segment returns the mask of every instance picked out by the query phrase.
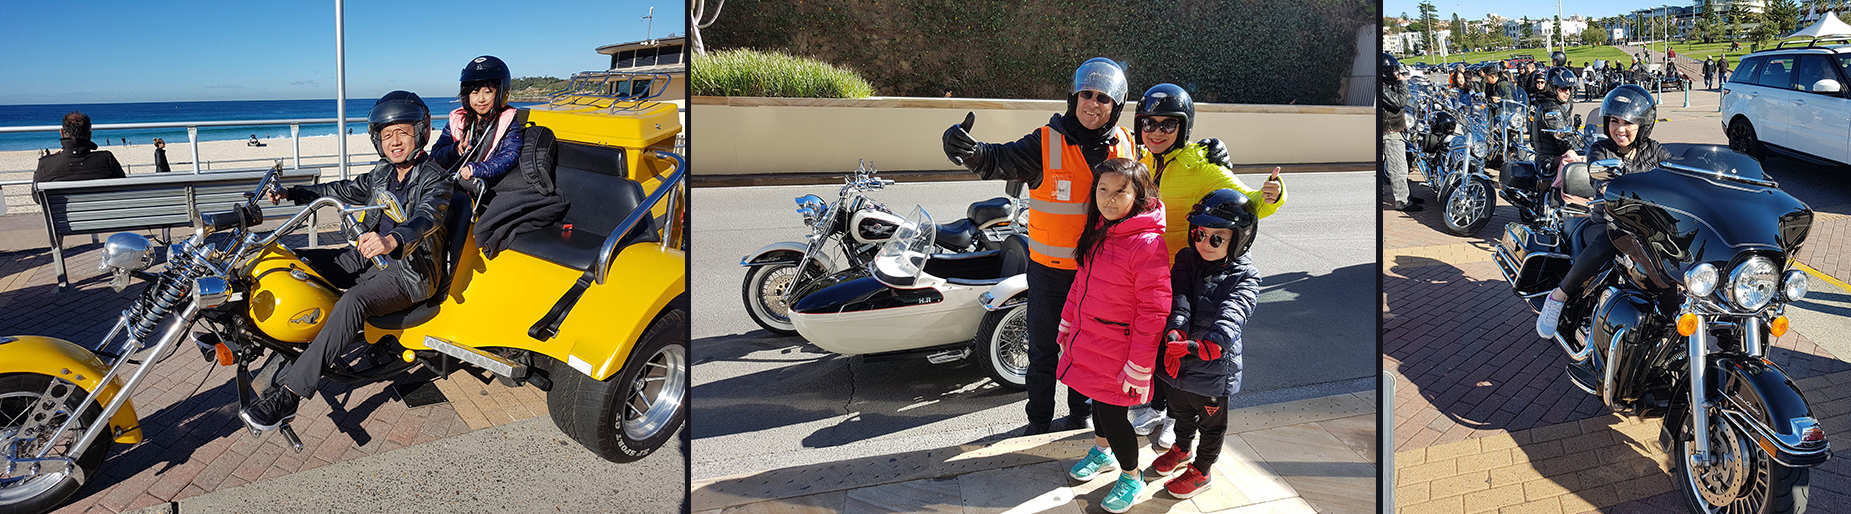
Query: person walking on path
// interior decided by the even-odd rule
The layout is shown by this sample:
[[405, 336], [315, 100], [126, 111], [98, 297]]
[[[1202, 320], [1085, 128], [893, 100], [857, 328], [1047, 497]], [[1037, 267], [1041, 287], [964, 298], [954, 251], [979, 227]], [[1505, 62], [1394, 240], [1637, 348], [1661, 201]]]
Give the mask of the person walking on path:
[[1710, 58], [1706, 57], [1704, 61], [1702, 70], [1706, 89], [1712, 88], [1713, 84], [1712, 80], [1716, 70], [1715, 67], [1715, 62]]
[[171, 172], [171, 168], [165, 152], [165, 141], [161, 138], [154, 138], [153, 142], [156, 148], [155, 153], [155, 171], [159, 173]]
[[1718, 71], [1718, 85], [1727, 83], [1730, 70], [1729, 63], [1727, 56], [1725, 55], [1719, 59], [1717, 71]]
[[1056, 374], [1061, 383], [1093, 400], [1095, 446], [1068, 472], [1072, 478], [1086, 482], [1116, 468], [1122, 472], [1100, 505], [1108, 512], [1127, 512], [1146, 485], [1138, 467], [1140, 444], [1128, 415], [1128, 407], [1149, 401], [1160, 339], [1172, 302], [1169, 256], [1162, 238], [1165, 227], [1165, 211], [1148, 169], [1132, 159], [1112, 158], [1094, 167], [1083, 230], [1075, 252], [1079, 270], [1061, 310], [1057, 341], [1062, 350]]
[[1381, 64], [1381, 103], [1383, 107], [1380, 111], [1381, 153], [1385, 178], [1389, 183], [1396, 210], [1406, 212], [1420, 211], [1424, 207], [1409, 197], [1409, 171], [1406, 159], [1405, 136], [1406, 124], [1404, 113], [1409, 96], [1406, 78], [1399, 69], [1398, 60], [1383, 52]]

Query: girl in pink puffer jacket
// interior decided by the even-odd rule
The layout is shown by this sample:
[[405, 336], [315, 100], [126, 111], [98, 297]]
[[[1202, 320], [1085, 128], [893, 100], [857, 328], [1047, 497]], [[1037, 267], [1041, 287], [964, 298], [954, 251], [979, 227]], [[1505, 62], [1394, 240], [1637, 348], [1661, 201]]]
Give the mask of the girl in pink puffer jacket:
[[1164, 210], [1148, 169], [1132, 160], [1120, 158], [1107, 160], [1095, 168], [1086, 226], [1077, 245], [1078, 272], [1061, 314], [1059, 342], [1062, 350], [1056, 374], [1061, 382], [1093, 400], [1096, 446], [1069, 474], [1084, 481], [1112, 468], [1113, 460], [1124, 473], [1109, 497], [1134, 498], [1143, 485], [1137, 470], [1139, 444], [1127, 414], [1127, 406], [1148, 402], [1158, 345], [1172, 301], [1167, 248], [1162, 237], [1165, 225]]

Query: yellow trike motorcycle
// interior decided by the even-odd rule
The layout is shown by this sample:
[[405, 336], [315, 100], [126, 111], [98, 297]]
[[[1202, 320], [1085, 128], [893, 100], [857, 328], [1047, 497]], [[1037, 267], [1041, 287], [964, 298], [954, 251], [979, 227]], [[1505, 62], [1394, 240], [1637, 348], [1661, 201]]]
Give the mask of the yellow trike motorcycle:
[[[600, 100], [594, 90], [531, 109], [529, 120], [557, 134], [556, 189], [572, 203], [561, 221], [518, 236], [492, 259], [479, 250], [470, 224], [480, 208], [481, 184], [460, 182], [446, 224], [445, 287], [435, 297], [404, 311], [368, 319], [360, 338], [369, 343], [359, 356], [336, 362], [326, 378], [353, 383], [393, 378], [422, 365], [442, 375], [468, 368], [483, 370], [512, 385], [531, 385], [547, 391], [548, 410], [558, 429], [603, 458], [618, 462], [642, 459], [675, 435], [686, 420], [688, 300], [686, 291], [685, 164], [671, 150], [680, 126], [674, 105], [613, 97]], [[353, 207], [321, 197], [267, 234], [255, 230], [264, 216], [257, 205], [277, 182], [281, 169], [273, 169], [236, 209], [196, 216], [192, 235], [167, 246], [165, 262], [156, 267], [156, 249], [141, 234], [119, 233], [107, 238], [101, 265], [119, 292], [134, 278], [148, 283], [103, 340], [90, 347], [45, 336], [0, 336], [0, 512], [43, 512], [56, 508], [98, 471], [112, 443], [137, 443], [142, 437], [131, 395], [160, 361], [178, 347], [194, 347], [209, 361], [235, 368], [241, 405], [251, 406], [259, 388], [302, 353], [341, 294], [281, 242], [319, 209], [336, 209], [348, 226], [364, 215], [400, 216], [389, 202]], [[286, 424], [277, 430], [297, 452], [303, 444]]]

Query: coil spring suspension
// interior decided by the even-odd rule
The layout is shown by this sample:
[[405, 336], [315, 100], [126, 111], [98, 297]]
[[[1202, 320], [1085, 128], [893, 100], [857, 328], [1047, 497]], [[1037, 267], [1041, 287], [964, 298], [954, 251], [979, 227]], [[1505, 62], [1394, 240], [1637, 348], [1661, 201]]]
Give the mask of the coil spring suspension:
[[184, 300], [190, 292], [196, 274], [195, 267], [191, 265], [189, 252], [173, 252], [175, 262], [169, 262], [168, 272], [162, 274], [159, 281], [144, 292], [140, 300], [133, 305], [128, 312], [128, 327], [132, 341], [145, 341], [153, 332], [164, 317]]

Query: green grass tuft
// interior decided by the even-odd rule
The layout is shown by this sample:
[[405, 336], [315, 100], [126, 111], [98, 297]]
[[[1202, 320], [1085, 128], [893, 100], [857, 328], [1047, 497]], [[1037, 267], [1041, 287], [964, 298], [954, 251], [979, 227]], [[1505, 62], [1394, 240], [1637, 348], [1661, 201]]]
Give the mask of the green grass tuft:
[[690, 82], [690, 94], [698, 96], [746, 96], [812, 98], [864, 98], [874, 95], [873, 87], [855, 72], [815, 60], [782, 54], [739, 49], [713, 52], [693, 58]]

